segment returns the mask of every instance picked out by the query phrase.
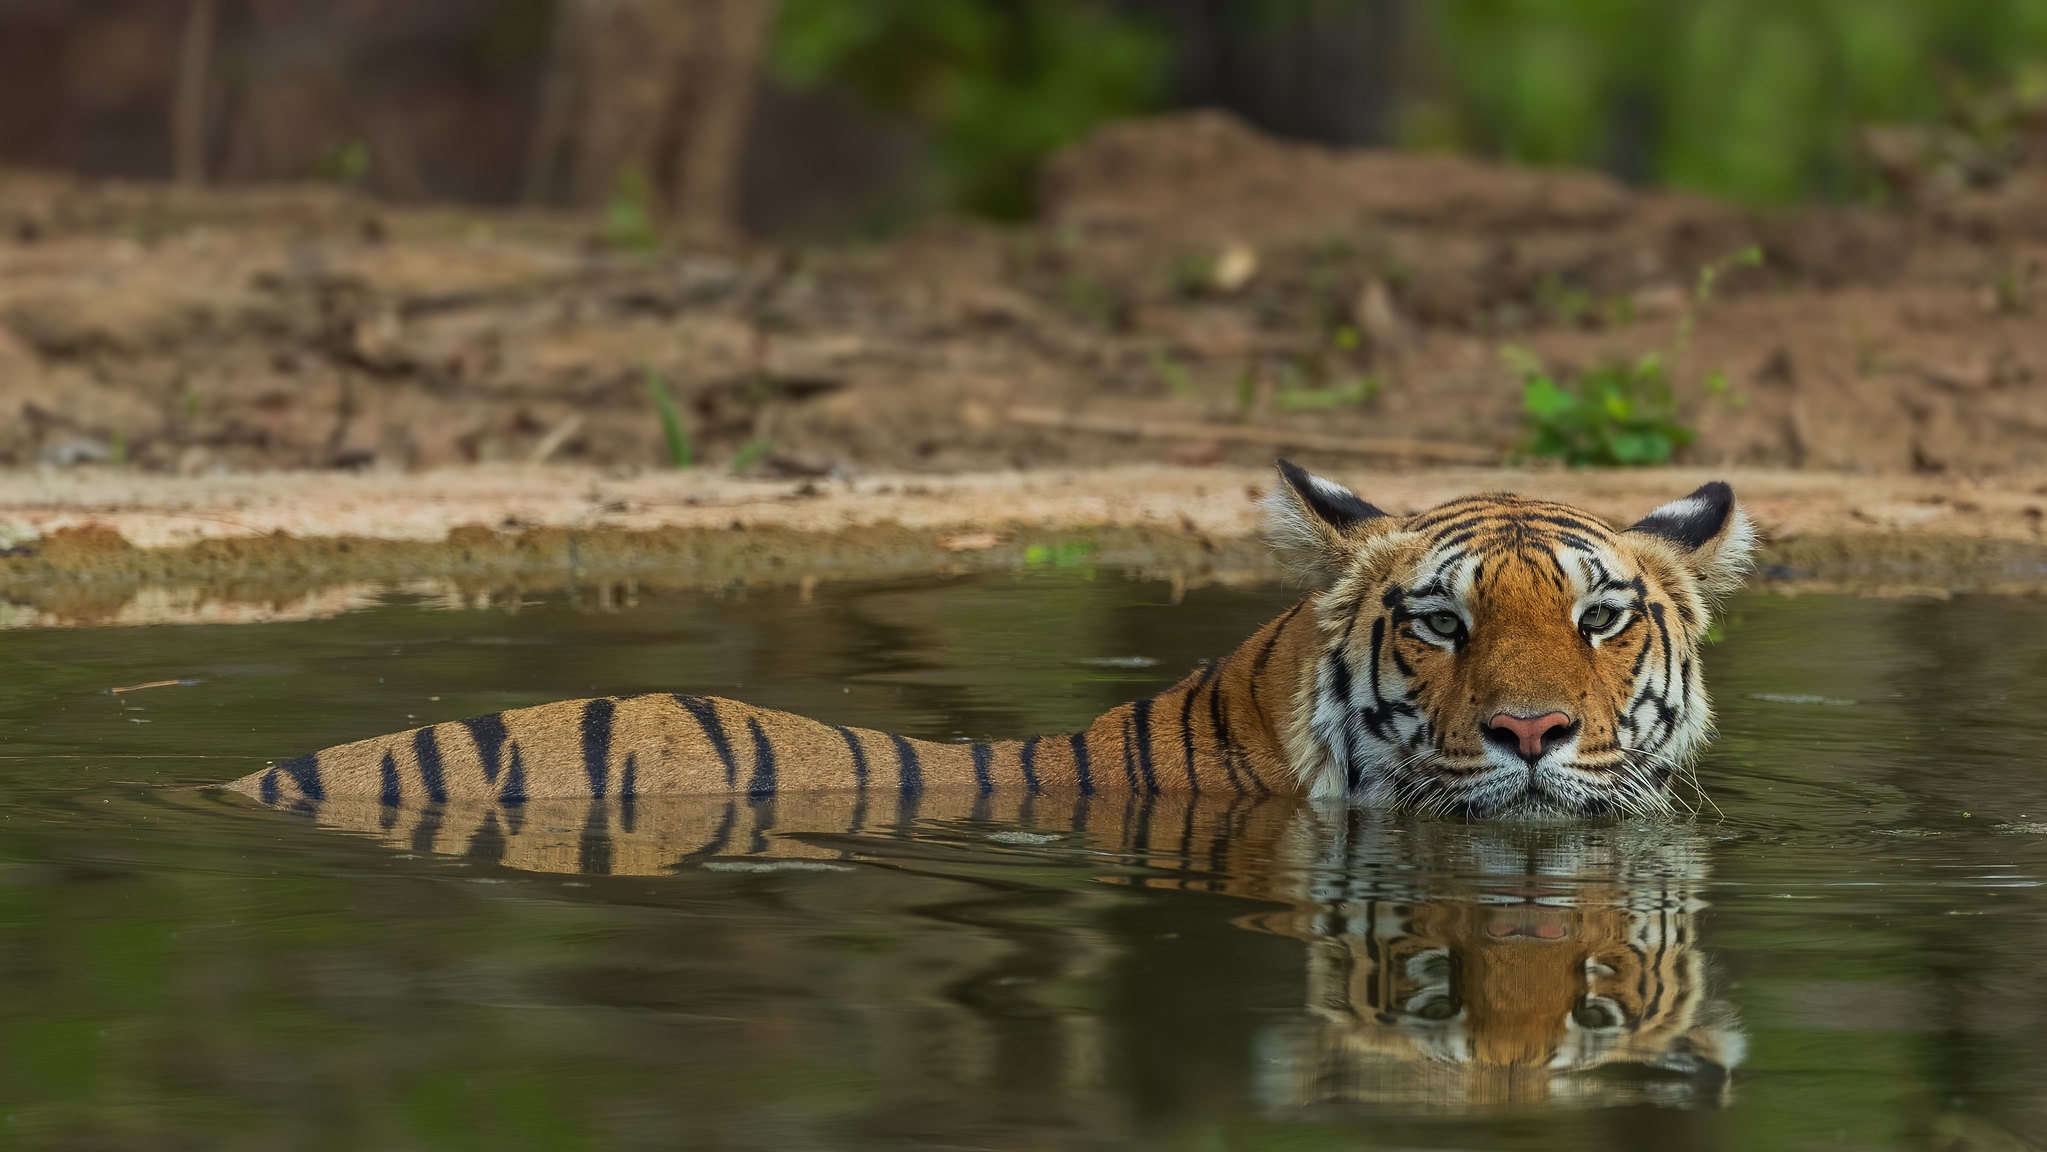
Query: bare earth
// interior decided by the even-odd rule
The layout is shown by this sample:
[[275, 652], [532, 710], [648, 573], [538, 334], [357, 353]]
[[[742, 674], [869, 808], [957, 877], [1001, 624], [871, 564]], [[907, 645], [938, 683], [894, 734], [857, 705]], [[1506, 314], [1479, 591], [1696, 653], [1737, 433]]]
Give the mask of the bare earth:
[[[1381, 505], [1410, 510], [1471, 490], [1509, 488], [1558, 496], [1623, 522], [1715, 475], [1731, 478], [1772, 535], [1765, 576], [1776, 588], [1930, 592], [2047, 588], [2047, 174], [2023, 171], [1999, 187], [1889, 210], [1830, 208], [1768, 213], [1624, 187], [1592, 174], [1279, 143], [1213, 114], [1113, 126], [1058, 160], [1047, 173], [1040, 219], [1016, 229], [942, 221], [888, 243], [817, 249], [638, 250], [584, 218], [393, 208], [330, 187], [185, 191], [0, 172], [0, 470], [0, 625], [317, 616], [399, 583], [469, 602], [521, 588], [690, 587], [1081, 564], [1194, 580], [1269, 579], [1250, 501], [1278, 453], [1349, 481]], [[1671, 374], [1696, 438], [1667, 470], [1600, 473], [1503, 468], [1523, 441], [1520, 380], [1502, 354], [1521, 349], [1562, 373], [1664, 350], [1688, 313], [1693, 337]], [[1690, 295], [1702, 268], [1751, 244], [1766, 263], [1730, 272], [1703, 304]], [[665, 433], [656, 391], [670, 396], [685, 445]], [[684, 446], [695, 468], [665, 468]]]
[[[1679, 463], [1978, 475], [2047, 466], [2047, 173], [2023, 172], [2001, 187], [1895, 211], [1836, 208], [1767, 213], [1624, 187], [1602, 177], [1436, 156], [1332, 151], [1269, 139], [1207, 113], [1116, 126], [1074, 149], [1048, 172], [1040, 220], [1016, 230], [942, 222], [883, 245], [631, 252], [587, 220], [454, 209], [393, 209], [326, 187], [193, 192], [0, 174], [0, 465], [117, 463], [183, 475], [284, 468], [417, 468], [531, 459], [644, 469], [668, 459], [649, 375], [676, 398], [695, 461], [770, 477], [1151, 463], [1256, 465], [1282, 449], [1319, 461], [1499, 463], [1521, 439], [1519, 381], [1501, 353], [1522, 348], [1562, 372], [1666, 348], [1701, 268], [1753, 243], [1767, 264], [1734, 271], [1696, 315], [1696, 337], [1673, 373], [1698, 438]], [[1732, 396], [1711, 396], [1701, 382], [1724, 371]]]

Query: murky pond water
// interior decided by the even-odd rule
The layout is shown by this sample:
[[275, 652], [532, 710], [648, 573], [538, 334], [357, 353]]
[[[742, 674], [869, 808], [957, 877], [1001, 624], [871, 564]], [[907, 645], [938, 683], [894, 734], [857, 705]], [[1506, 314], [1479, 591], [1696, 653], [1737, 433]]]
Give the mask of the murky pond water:
[[467, 612], [405, 601], [312, 623], [0, 634], [0, 1146], [32, 1148], [1600, 1148], [2018, 1148], [2047, 1137], [2047, 603], [1745, 598], [1707, 659], [1724, 731], [1701, 771], [1718, 812], [1686, 827], [1503, 828], [1383, 818], [1283, 803], [924, 801], [915, 810], [857, 811], [847, 796], [748, 805], [641, 801], [629, 810], [533, 805], [512, 825], [473, 811], [325, 811], [325, 826], [191, 786], [238, 776], [266, 759], [411, 724], [570, 696], [663, 689], [712, 693], [937, 739], [1068, 729], [1226, 649], [1288, 601], [1281, 590], [1202, 590], [1057, 574], [583, 606], [561, 597]]

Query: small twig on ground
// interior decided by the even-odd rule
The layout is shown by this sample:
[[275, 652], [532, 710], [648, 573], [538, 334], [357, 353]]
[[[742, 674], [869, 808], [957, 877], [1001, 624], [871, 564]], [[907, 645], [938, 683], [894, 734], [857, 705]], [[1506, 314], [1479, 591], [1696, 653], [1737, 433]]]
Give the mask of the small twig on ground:
[[572, 413], [548, 431], [529, 453], [528, 464], [542, 464], [566, 443], [584, 424], [584, 416], [579, 413]]

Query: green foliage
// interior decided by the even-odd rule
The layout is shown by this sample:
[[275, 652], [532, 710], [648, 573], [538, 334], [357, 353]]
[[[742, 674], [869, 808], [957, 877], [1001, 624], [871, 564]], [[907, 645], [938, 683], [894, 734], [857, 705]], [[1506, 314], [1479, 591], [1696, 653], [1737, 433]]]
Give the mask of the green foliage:
[[766, 457], [772, 449], [771, 442], [763, 438], [756, 438], [748, 441], [737, 450], [730, 462], [730, 471], [735, 474], [743, 473]]
[[1282, 386], [1272, 397], [1273, 408], [1282, 412], [1318, 411], [1362, 405], [1376, 398], [1383, 389], [1383, 383], [1378, 376], [1368, 375], [1311, 385], [1302, 383], [1292, 372], [1282, 374]]
[[[1635, 466], [1668, 463], [1676, 449], [1691, 443], [1697, 433], [1683, 421], [1678, 398], [1670, 379], [1670, 364], [1681, 360], [1689, 350], [1697, 306], [1711, 299], [1722, 276], [1735, 267], [1761, 265], [1762, 250], [1751, 246], [1701, 268], [1692, 299], [1679, 315], [1667, 350], [1648, 352], [1631, 363], [1606, 363], [1573, 379], [1561, 378], [1524, 350], [1508, 349], [1504, 355], [1522, 375], [1524, 421], [1530, 437], [1525, 449], [1530, 455], [1559, 458], [1572, 465]], [[1710, 372], [1703, 381], [1708, 393], [1733, 401], [1723, 372]]]
[[371, 170], [371, 155], [367, 143], [356, 138], [329, 149], [315, 162], [312, 175], [317, 179], [359, 188], [365, 183]]
[[1377, 375], [1352, 373], [1346, 360], [1355, 357], [1362, 345], [1362, 336], [1350, 325], [1341, 325], [1330, 334], [1327, 342], [1293, 356], [1280, 368], [1277, 387], [1271, 397], [1271, 407], [1280, 412], [1321, 411], [1366, 404], [1383, 392], [1383, 382]]
[[1141, 110], [1152, 104], [1165, 60], [1159, 37], [1106, 3], [1084, 0], [1020, 3], [997, 0], [783, 0], [772, 50], [774, 69], [792, 84], [849, 87], [886, 111], [902, 115], [930, 131], [950, 202], [973, 211], [1008, 219], [1026, 216], [1032, 208], [1036, 167], [1047, 154], [1079, 138], [1102, 121]]
[[645, 172], [630, 165], [620, 171], [604, 210], [599, 240], [606, 247], [622, 251], [645, 254], [658, 250], [661, 245], [660, 235], [654, 224], [653, 187]]
[[1090, 570], [1099, 547], [1095, 541], [1086, 539], [1075, 539], [1049, 544], [1034, 544], [1026, 546], [1024, 553], [1024, 564], [1028, 569], [1067, 569]]
[[1955, 116], [1963, 88], [2019, 85], [2047, 54], [2047, 0], [1680, 0], [1647, 4], [1620, 0], [1446, 0], [1431, 7], [1423, 51], [1435, 66], [1404, 102], [1401, 133], [1409, 145], [1461, 148], [1539, 163], [1612, 163], [1658, 182], [1760, 202], [1855, 194], [1870, 189], [1870, 172], [1857, 154], [1857, 128], [1871, 122], [1933, 122]]
[[1631, 466], [1667, 463], [1675, 449], [1691, 442], [1695, 433], [1683, 423], [1660, 356], [1651, 353], [1630, 364], [1607, 364], [1572, 379], [1560, 380], [1530, 358], [1524, 364], [1523, 407], [1532, 437], [1526, 451], [1534, 455], [1560, 458], [1573, 465]]
[[647, 388], [658, 415], [666, 443], [669, 463], [676, 468], [690, 467], [694, 461], [692, 443], [684, 425], [679, 407], [670, 392], [665, 379], [650, 369], [645, 371]]

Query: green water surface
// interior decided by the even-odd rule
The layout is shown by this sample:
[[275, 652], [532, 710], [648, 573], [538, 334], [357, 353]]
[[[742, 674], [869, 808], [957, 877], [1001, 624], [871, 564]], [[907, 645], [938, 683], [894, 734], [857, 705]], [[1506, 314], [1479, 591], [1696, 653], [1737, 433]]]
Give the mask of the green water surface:
[[[761, 812], [656, 802], [600, 822], [537, 808], [523, 829], [464, 830], [462, 812], [324, 825], [201, 788], [281, 757], [381, 731], [563, 697], [662, 690], [715, 694], [940, 740], [1067, 730], [1225, 650], [1291, 599], [1283, 590], [1196, 589], [1063, 573], [732, 595], [672, 595], [595, 610], [564, 594], [463, 612], [405, 600], [314, 623], [0, 632], [0, 1148], [161, 1149], [868, 1148], [2029, 1148], [2047, 1139], [2047, 662], [2047, 603], [1745, 597], [1706, 659], [1723, 733], [1699, 771], [1714, 805], [1689, 826], [1522, 830], [1399, 820], [1289, 805], [985, 808], [944, 805], [858, 827], [834, 800]], [[1646, 1055], [1585, 1071], [1478, 1067], [1559, 1020], [1534, 991], [1443, 1023], [1424, 992], [1374, 1006], [1376, 971], [1425, 986], [1564, 955], [1575, 939], [1655, 997], [1614, 990], [1622, 1023], [1598, 1036]], [[730, 849], [705, 859], [677, 849], [689, 827], [736, 819]], [[1632, 943], [1645, 958], [1641, 981], [1617, 954]]]

